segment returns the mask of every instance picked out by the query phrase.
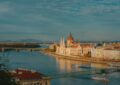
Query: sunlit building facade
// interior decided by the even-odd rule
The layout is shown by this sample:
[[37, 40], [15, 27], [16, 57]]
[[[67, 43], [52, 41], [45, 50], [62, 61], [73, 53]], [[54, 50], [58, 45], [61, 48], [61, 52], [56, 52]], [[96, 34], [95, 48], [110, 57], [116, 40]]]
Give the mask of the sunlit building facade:
[[56, 54], [58, 54], [66, 56], [72, 56], [70, 55], [77, 56], [82, 56], [83, 55], [82, 50], [80, 43], [77, 43], [75, 42], [73, 37], [71, 33], [70, 33], [68, 37], [67, 36], [67, 40], [65, 44], [64, 38], [61, 38], [60, 43], [56, 48]]
[[94, 48], [92, 49], [91, 50], [91, 57], [95, 58], [108, 59], [120, 59], [120, 50], [110, 49], [112, 50], [108, 49], [110, 50], [106, 49], [100, 48]]

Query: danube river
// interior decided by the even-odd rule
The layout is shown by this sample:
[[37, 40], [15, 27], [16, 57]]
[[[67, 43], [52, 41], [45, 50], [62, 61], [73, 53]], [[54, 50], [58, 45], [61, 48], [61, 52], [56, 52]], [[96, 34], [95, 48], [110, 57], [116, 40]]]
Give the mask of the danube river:
[[[105, 68], [108, 66], [106, 65], [98, 64], [88, 63], [77, 61], [67, 60], [60, 58], [59, 58], [38, 52], [21, 51], [18, 52], [14, 51], [7, 51], [9, 52], [0, 53], [0, 56], [5, 60], [4, 63], [6, 63], [7, 67], [12, 70], [13, 69], [21, 68], [25, 68], [35, 70], [39, 72], [47, 75], [51, 75], [52, 77], [52, 75], [63, 74], [72, 72], [76, 72], [82, 70], [81, 68], [77, 67], [77, 65], [90, 66], [96, 68]], [[107, 77], [109, 80], [109, 82], [105, 83], [107, 82], [93, 80], [89, 79], [85, 78], [87, 79], [83, 78], [84, 79], [77, 77], [79, 78], [75, 77], [59, 78], [55, 78], [51, 80], [51, 85], [120, 85], [120, 73], [115, 72], [115, 73], [108, 74]], [[82, 76], [84, 76], [83, 74]]]

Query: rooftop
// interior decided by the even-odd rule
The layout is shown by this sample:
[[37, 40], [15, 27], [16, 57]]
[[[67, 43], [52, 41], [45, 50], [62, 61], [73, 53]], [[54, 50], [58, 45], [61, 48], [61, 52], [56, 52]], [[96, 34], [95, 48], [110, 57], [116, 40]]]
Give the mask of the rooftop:
[[11, 71], [12, 76], [17, 78], [21, 80], [35, 79], [42, 79], [43, 75], [44, 74], [38, 73], [38, 72], [25, 69], [17, 69], [13, 71]]
[[67, 40], [74, 40], [74, 39], [71, 33], [70, 33], [68, 37], [67, 36]]

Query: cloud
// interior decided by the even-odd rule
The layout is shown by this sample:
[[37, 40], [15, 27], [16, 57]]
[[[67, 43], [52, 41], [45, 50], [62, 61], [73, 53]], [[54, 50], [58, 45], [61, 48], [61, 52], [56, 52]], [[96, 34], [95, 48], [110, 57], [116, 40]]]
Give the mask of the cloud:
[[8, 13], [9, 13], [13, 12], [13, 8], [11, 3], [9, 2], [1, 2], [0, 5], [0, 13], [5, 13], [3, 14]]
[[49, 23], [53, 25], [61, 26], [65, 25], [64, 24], [52, 18], [45, 16], [41, 14], [33, 13], [23, 16], [21, 16], [20, 19], [26, 22], [38, 24], [37, 23], [39, 24], [42, 23]]
[[[49, 37], [58, 38], [59, 35], [61, 34], [65, 35], [70, 32], [76, 33], [80, 34], [78, 36], [78, 38], [84, 38], [79, 36], [85, 36], [87, 40], [88, 38], [92, 39], [99, 38], [104, 40], [104, 36], [103, 36], [100, 38], [100, 36], [96, 36], [96, 30], [100, 29], [102, 31], [98, 33], [101, 34], [109, 33], [108, 34], [108, 35], [115, 30], [116, 30], [113, 35], [111, 36], [115, 36], [120, 34], [119, 33], [115, 33], [116, 31], [120, 31], [119, 29], [120, 23], [119, 15], [120, 17], [120, 5], [119, 0], [15, 0], [17, 1], [11, 0], [12, 1], [7, 0], [3, 0], [2, 3], [0, 0], [0, 33], [1, 35], [8, 34], [15, 36], [16, 35], [20, 36], [20, 34], [26, 34], [26, 37], [30, 37], [28, 35], [36, 35], [40, 33], [40, 34], [45, 35]], [[104, 29], [111, 29], [110, 32], [104, 31]], [[92, 31], [87, 33], [86, 32], [86, 31]], [[21, 39], [23, 37], [25, 37], [21, 35]], [[108, 37], [109, 36], [105, 36], [107, 39]], [[38, 38], [40, 37], [34, 36]], [[80, 32], [85, 32], [83, 33]]]
[[85, 8], [81, 9], [81, 13], [84, 14], [94, 14], [98, 13], [98, 14], [111, 13], [118, 11], [120, 11], [120, 6], [111, 6], [113, 5], [109, 6], [105, 5], [101, 4], [101, 5], [94, 6], [90, 6], [84, 7]]
[[79, 0], [75, 0], [75, 1], [72, 0], [70, 1], [53, 2], [53, 4], [49, 4], [46, 6], [45, 7], [46, 9], [50, 9], [51, 11], [58, 12], [63, 14], [72, 15], [87, 15], [92, 14], [90, 15], [94, 14], [99, 13], [97, 14], [112, 13], [116, 11], [120, 11], [120, 4], [118, 4], [120, 1], [118, 0], [99, 0], [101, 1], [93, 0], [89, 0], [91, 1], [87, 0], [83, 1]]

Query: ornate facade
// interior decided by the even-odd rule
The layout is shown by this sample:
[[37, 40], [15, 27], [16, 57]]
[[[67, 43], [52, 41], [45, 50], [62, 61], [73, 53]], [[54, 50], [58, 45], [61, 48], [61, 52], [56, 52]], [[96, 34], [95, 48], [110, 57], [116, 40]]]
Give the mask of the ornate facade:
[[94, 48], [92, 49], [91, 50], [91, 57], [105, 59], [117, 59], [115, 60], [120, 59], [120, 50], [116, 50], [112, 49], [111, 50], [100, 48]]
[[82, 47], [81, 49], [80, 43], [77, 43], [75, 42], [73, 37], [71, 33], [70, 33], [68, 37], [67, 36], [66, 44], [63, 37], [61, 38], [60, 43], [56, 48], [56, 54], [58, 54], [66, 56], [72, 56], [70, 55], [77, 56], [82, 56], [83, 55], [82, 52]]

